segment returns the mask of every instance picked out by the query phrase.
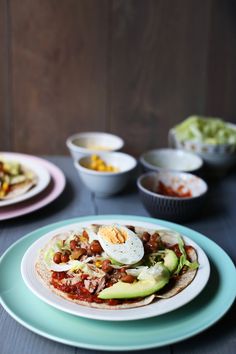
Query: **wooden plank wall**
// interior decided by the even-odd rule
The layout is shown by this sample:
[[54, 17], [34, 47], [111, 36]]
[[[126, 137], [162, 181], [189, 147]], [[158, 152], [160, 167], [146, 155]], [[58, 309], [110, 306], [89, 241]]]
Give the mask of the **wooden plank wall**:
[[125, 151], [137, 156], [146, 149], [167, 146], [167, 135], [169, 128], [189, 115], [195, 113], [221, 116], [236, 123], [236, 102], [235, 97], [236, 83], [236, 3], [232, 0], [33, 0], [18, 1], [14, 0], [0, 0], [0, 40], [1, 44], [0, 57], [0, 151], [9, 150], [35, 154], [62, 154], [67, 153], [65, 142], [67, 136], [75, 132], [90, 130], [108, 131], [122, 136], [126, 141]]
[[9, 38], [9, 24], [7, 20], [8, 16], [8, 7], [6, 1], [0, 1], [0, 49], [0, 110], [0, 149], [9, 150], [11, 147], [11, 143], [10, 126], [11, 122], [10, 111], [10, 98], [9, 89], [10, 91], [9, 82], [10, 84], [9, 75], [9, 44], [7, 38]]

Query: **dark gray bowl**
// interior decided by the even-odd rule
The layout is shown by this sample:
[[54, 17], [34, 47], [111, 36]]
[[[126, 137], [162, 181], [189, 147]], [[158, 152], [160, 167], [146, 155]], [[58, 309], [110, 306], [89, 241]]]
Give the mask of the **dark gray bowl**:
[[[189, 173], [169, 171], [163, 171], [159, 172], [149, 172], [142, 175], [137, 179], [137, 184], [142, 202], [147, 210], [153, 217], [174, 221], [186, 221], [196, 216], [201, 211], [206, 195], [208, 188], [204, 180], [194, 175]], [[166, 185], [175, 189], [180, 185], [185, 185], [189, 191], [190, 189], [192, 196], [190, 197], [175, 197], [163, 195], [156, 192], [160, 181]]]

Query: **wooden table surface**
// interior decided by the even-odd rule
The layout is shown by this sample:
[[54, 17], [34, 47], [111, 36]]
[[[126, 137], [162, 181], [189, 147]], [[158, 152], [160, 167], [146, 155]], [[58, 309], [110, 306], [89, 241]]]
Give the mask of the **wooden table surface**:
[[[121, 194], [109, 199], [98, 199], [85, 188], [78, 179], [77, 174], [69, 157], [59, 156], [50, 157], [46, 158], [61, 168], [65, 174], [68, 183], [63, 193], [56, 201], [36, 212], [14, 219], [0, 222], [0, 250], [1, 254], [17, 240], [33, 230], [48, 224], [66, 219], [80, 216], [104, 214], [126, 214], [142, 216], [148, 216], [139, 199], [135, 184]], [[193, 221], [184, 224], [184, 225], [204, 234], [214, 241], [225, 250], [235, 263], [236, 259], [236, 173], [233, 172], [221, 180], [210, 184], [209, 197], [204, 209], [202, 216]], [[100, 351], [77, 348], [52, 341], [36, 334], [25, 328], [17, 322], [1, 307], [0, 312], [0, 354], [41, 354], [45, 353], [56, 354], [100, 353]], [[236, 307], [234, 304], [223, 318], [206, 331], [191, 338], [173, 345], [139, 352], [141, 353], [198, 354], [208, 353], [221, 354], [234, 354], [236, 349], [236, 338], [235, 317]]]

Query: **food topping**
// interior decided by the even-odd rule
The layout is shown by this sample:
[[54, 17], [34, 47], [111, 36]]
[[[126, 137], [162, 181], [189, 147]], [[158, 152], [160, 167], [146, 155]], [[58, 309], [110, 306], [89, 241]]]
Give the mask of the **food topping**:
[[175, 189], [170, 186], [165, 185], [163, 182], [159, 181], [158, 186], [156, 190], [156, 193], [166, 196], [183, 198], [192, 197], [192, 192], [183, 185], [180, 185], [176, 188]]
[[114, 244], [118, 244], [125, 243], [128, 237], [128, 236], [124, 229], [118, 229], [117, 227], [113, 226], [104, 226], [99, 229], [99, 232], [100, 236], [108, 242]]
[[114, 166], [107, 163], [103, 160], [97, 155], [92, 155], [90, 159], [90, 161], [88, 165], [85, 166], [88, 168], [96, 171], [105, 172], [118, 172], [119, 170], [118, 168]]
[[99, 241], [97, 240], [93, 240], [90, 246], [90, 250], [92, 254], [101, 254], [103, 250], [101, 246]]
[[142, 242], [138, 236], [131, 230], [124, 226], [118, 225], [112, 225], [108, 226], [100, 227], [98, 231], [97, 235], [100, 241], [102, 247], [107, 254], [113, 259], [117, 262], [124, 264], [132, 264], [136, 263], [142, 259], [144, 254], [144, 247]]
[[28, 182], [32, 182], [34, 178], [33, 174], [29, 171], [26, 172], [23, 168], [22, 165], [17, 162], [10, 161], [6, 161], [2, 159], [0, 159], [0, 200], [6, 198], [6, 197], [11, 194], [9, 193], [19, 186], [23, 184]]
[[191, 262], [188, 256], [189, 248], [179, 236], [179, 243], [171, 245], [161, 240], [162, 230], [150, 233], [145, 231], [141, 234], [136, 234], [135, 229], [131, 230], [125, 226], [117, 224], [97, 227], [97, 231], [85, 230], [62, 235], [60, 239], [44, 253], [44, 263], [51, 273], [50, 284], [56, 289], [61, 291], [67, 295], [69, 299], [86, 302], [105, 303], [111, 306], [114, 305], [128, 303], [156, 292], [167, 284], [171, 278], [181, 275], [187, 268], [194, 269], [198, 267], [198, 262]]
[[87, 147], [86, 148], [91, 150], [104, 151], [108, 151], [111, 149], [108, 147], [100, 145], [89, 144], [85, 146]]
[[174, 128], [177, 138], [181, 141], [195, 141], [203, 143], [215, 145], [218, 144], [229, 144], [236, 145], [236, 129], [229, 124], [218, 118], [207, 117], [201, 116], [191, 116], [181, 123]]

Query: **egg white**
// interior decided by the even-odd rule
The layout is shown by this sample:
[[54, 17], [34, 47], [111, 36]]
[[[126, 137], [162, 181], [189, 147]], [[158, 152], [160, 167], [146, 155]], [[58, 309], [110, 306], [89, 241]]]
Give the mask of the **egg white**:
[[139, 237], [132, 231], [126, 227], [118, 224], [110, 226], [115, 227], [119, 230], [124, 230], [128, 236], [126, 241], [123, 243], [115, 244], [111, 243], [103, 238], [98, 230], [97, 237], [100, 242], [102, 247], [108, 256], [120, 263], [128, 265], [137, 263], [143, 258], [144, 254], [144, 249], [143, 244]]

